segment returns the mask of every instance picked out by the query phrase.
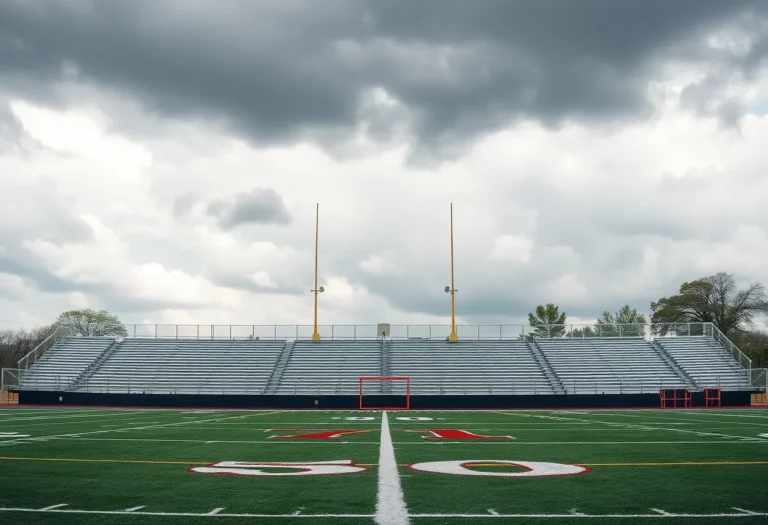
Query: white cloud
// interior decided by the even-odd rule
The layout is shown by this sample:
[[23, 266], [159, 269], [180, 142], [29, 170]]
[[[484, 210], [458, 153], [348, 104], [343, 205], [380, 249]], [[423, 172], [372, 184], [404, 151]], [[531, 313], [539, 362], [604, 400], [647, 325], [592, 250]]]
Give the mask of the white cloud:
[[[319, 299], [321, 324], [447, 323], [449, 311], [443, 289], [449, 278], [448, 205], [454, 202], [458, 304], [461, 321], [519, 323], [538, 304], [557, 300], [573, 319], [588, 319], [628, 303], [646, 313], [649, 301], [676, 291], [681, 282], [722, 270], [734, 273], [741, 282], [768, 281], [768, 220], [765, 145], [768, 141], [768, 116], [745, 116], [738, 133], [722, 129], [714, 119], [681, 111], [674, 91], [652, 120], [623, 123], [609, 132], [567, 122], [555, 130], [524, 121], [478, 138], [461, 157], [432, 166], [408, 165], [408, 142], [385, 142], [384, 146], [361, 134], [364, 145], [352, 158], [336, 158], [319, 146], [299, 141], [291, 145], [248, 144], [237, 135], [191, 122], [163, 122], [154, 135], [120, 135], [110, 126], [118, 113], [109, 101], [97, 107], [56, 110], [17, 100], [10, 107], [36, 145], [25, 150], [2, 150], [0, 160], [0, 319], [25, 323], [50, 321], [64, 309], [88, 306], [115, 309], [128, 322], [243, 324], [312, 324], [315, 203], [320, 202], [320, 283], [328, 289]], [[257, 224], [245, 230], [223, 231], [206, 211], [207, 203], [249, 191], [255, 187], [272, 189], [280, 195], [293, 220], [290, 224]], [[365, 118], [385, 120], [402, 103], [374, 89]], [[152, 120], [138, 108], [132, 118]], [[761, 76], [752, 85], [765, 85]]]
[[10, 101], [10, 109], [22, 124], [29, 135], [51, 149], [59, 152], [75, 155], [81, 159], [91, 161], [104, 167], [109, 166], [111, 171], [124, 171], [126, 167], [145, 168], [151, 164], [151, 156], [147, 150], [121, 137], [110, 135], [104, 131], [106, 116], [96, 108], [85, 111], [60, 112], [31, 104], [21, 100]]
[[564, 302], [562, 301], [576, 302], [584, 300], [587, 292], [587, 287], [575, 273], [564, 273], [546, 287], [548, 295], [556, 302]]
[[363, 272], [373, 275], [380, 276], [391, 274], [397, 274], [402, 273], [402, 270], [395, 259], [394, 251], [390, 250], [386, 250], [380, 254], [372, 254], [366, 259], [360, 262], [360, 267]]
[[24, 296], [25, 288], [23, 279], [16, 275], [0, 272], [0, 298], [19, 299]]
[[534, 247], [534, 243], [530, 238], [525, 235], [501, 235], [493, 239], [494, 246], [490, 256], [493, 259], [511, 262], [530, 263], [532, 256]]

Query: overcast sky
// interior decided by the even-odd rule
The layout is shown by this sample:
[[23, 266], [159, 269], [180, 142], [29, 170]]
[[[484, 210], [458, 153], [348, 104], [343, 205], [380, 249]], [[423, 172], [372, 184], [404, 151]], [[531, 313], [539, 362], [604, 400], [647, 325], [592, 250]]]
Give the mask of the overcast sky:
[[50, 322], [63, 310], [87, 307], [112, 310], [126, 323], [311, 324], [315, 203], [320, 202], [320, 324], [449, 323], [449, 204], [454, 202], [458, 322], [515, 325], [540, 303], [557, 302], [574, 323], [629, 304], [647, 313], [650, 301], [674, 293], [682, 282], [721, 271], [733, 273], [741, 284], [768, 278], [768, 1], [702, 0], [370, 1], [256, 0], [3, 0], [0, 4], [0, 327], [16, 328]]

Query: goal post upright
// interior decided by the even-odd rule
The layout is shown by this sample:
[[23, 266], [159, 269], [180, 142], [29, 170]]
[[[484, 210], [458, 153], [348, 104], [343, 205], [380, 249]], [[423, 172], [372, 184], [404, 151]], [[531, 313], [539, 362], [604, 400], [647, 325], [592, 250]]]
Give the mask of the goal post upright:
[[[361, 376], [359, 379], [359, 410], [410, 410], [410, 376]], [[405, 382], [405, 401], [404, 406], [385, 406], [365, 407], [364, 402], [364, 388], [363, 386], [365, 382], [381, 382], [386, 381]], [[401, 394], [385, 394], [389, 397], [397, 396]], [[371, 395], [385, 395], [383, 394], [368, 394]]]

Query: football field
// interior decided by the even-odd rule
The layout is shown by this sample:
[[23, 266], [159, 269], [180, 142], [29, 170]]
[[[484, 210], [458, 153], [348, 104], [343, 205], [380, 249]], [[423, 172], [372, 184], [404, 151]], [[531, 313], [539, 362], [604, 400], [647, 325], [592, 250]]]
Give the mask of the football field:
[[154, 524], [325, 523], [329, 524], [414, 523], [480, 524], [489, 522], [568, 524], [585, 523], [652, 523], [662, 521], [677, 524], [723, 523], [768, 524], [768, 410], [721, 409], [705, 410], [467, 411], [264, 411], [38, 408], [23, 407], [0, 409], [0, 522], [18, 524]]

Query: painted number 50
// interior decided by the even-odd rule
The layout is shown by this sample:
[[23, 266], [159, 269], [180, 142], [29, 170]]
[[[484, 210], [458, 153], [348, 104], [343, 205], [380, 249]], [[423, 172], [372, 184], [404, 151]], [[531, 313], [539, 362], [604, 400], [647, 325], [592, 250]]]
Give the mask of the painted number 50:
[[[579, 474], [589, 472], [588, 468], [580, 466], [556, 463], [512, 460], [456, 460], [450, 461], [425, 462], [408, 465], [411, 470], [423, 472], [452, 475], [498, 477], [541, 477]], [[201, 467], [190, 468], [188, 471], [197, 473], [242, 476], [308, 476], [342, 474], [352, 474], [367, 471], [364, 467], [356, 465], [352, 460], [335, 460], [316, 462], [247, 462], [225, 461]], [[491, 471], [471, 470], [471, 466], [519, 467], [523, 471]]]

